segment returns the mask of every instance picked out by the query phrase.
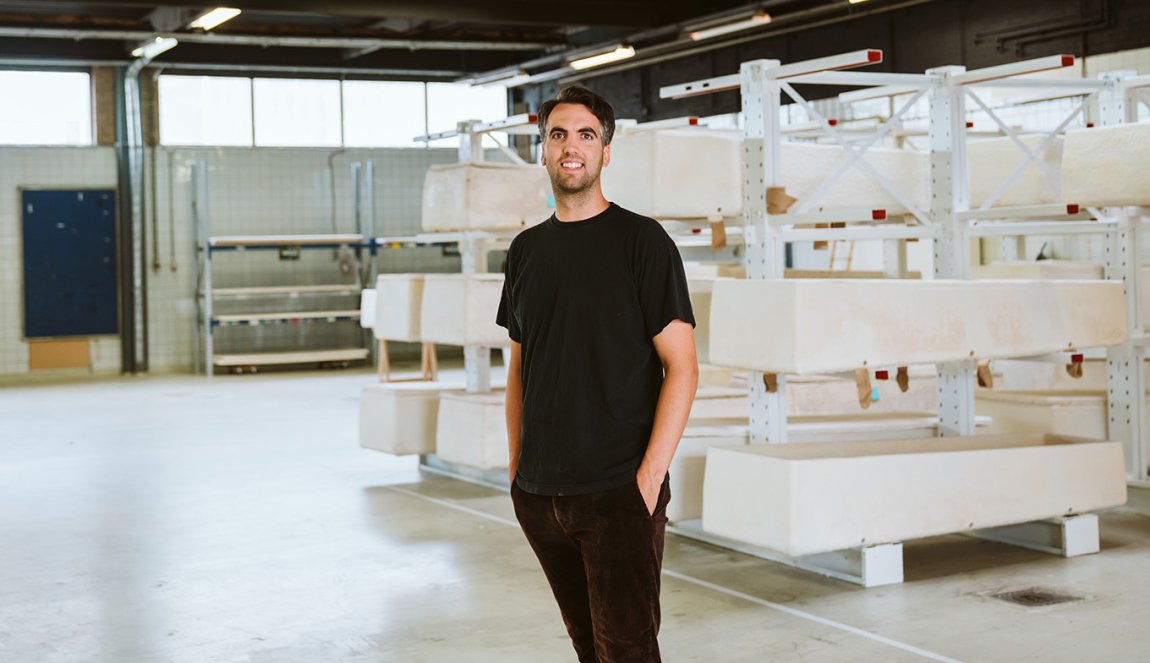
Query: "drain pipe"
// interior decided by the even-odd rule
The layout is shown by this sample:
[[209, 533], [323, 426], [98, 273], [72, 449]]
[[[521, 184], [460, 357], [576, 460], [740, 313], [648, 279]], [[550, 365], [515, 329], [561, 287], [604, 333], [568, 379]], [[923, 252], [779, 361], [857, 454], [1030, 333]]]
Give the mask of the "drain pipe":
[[146, 250], [145, 226], [143, 218], [144, 200], [144, 150], [142, 109], [139, 78], [141, 71], [159, 55], [175, 46], [179, 42], [171, 37], [156, 37], [131, 52], [135, 59], [124, 74], [125, 124], [125, 142], [128, 171], [130, 206], [130, 220], [123, 241], [130, 243], [130, 261], [124, 265], [130, 293], [123, 303], [128, 314], [124, 319], [130, 329], [120, 330], [124, 337], [123, 348], [127, 354], [123, 358], [124, 372], [136, 373], [148, 371], [149, 351], [147, 289], [147, 271], [144, 265]]

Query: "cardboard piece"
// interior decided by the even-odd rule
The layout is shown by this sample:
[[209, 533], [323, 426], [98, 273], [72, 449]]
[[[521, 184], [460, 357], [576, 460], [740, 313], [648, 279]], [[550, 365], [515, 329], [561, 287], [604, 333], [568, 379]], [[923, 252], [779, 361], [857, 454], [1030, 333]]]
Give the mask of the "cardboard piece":
[[91, 369], [90, 340], [87, 336], [82, 338], [28, 339], [28, 364], [29, 370], [69, 369]]

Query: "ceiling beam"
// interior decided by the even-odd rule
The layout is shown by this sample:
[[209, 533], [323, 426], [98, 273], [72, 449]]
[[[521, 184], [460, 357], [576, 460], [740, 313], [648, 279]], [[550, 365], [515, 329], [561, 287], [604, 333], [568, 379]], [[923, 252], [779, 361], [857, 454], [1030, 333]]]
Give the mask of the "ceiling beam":
[[[394, 18], [421, 20], [544, 25], [559, 25], [575, 23], [583, 25], [638, 27], [648, 27], [706, 12], [707, 3], [697, 0], [665, 0], [661, 2], [646, 0], [586, 0], [577, 4], [564, 0], [266, 0], [229, 0], [228, 4], [244, 10], [273, 12], [278, 11], [311, 13], [321, 15], [387, 19]], [[153, 8], [159, 6], [187, 7], [188, 0], [118, 0], [114, 3], [80, 0], [67, 3], [106, 6], [112, 4]]]
[[419, 39], [303, 37], [287, 37], [227, 34], [223, 33], [157, 33], [146, 31], [9, 27], [0, 27], [0, 38], [62, 39], [67, 40], [108, 40], [138, 42], [158, 36], [170, 36], [181, 42], [222, 45], [237, 45], [265, 47], [359, 49], [447, 50], [488, 51], [537, 51], [555, 45], [551, 43], [531, 43], [519, 42]]

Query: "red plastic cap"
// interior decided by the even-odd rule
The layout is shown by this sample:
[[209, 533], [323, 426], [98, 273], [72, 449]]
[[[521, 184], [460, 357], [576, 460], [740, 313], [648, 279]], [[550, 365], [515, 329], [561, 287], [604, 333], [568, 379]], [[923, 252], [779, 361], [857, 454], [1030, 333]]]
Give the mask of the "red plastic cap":
[[702, 229], [700, 228], [694, 228], [690, 231], [694, 234], [700, 234]]
[[1071, 55], [1061, 55], [1061, 62], [1063, 67], [1067, 67], [1072, 66], [1075, 62], [1075, 56]]
[[969, 121], [965, 123], [966, 128], [969, 129], [973, 128], [974, 124], [973, 122]]
[[877, 220], [875, 221], [884, 220], [887, 218], [887, 213], [885, 209], [880, 209], [878, 210], [872, 210], [872, 220]]
[[839, 120], [835, 119], [828, 119], [827, 121], [829, 126], [837, 126]]
[[1072, 354], [1071, 359], [1071, 363], [1077, 364], [1084, 363], [1084, 354]]
[[689, 126], [697, 126], [698, 124], [699, 118], [697, 117], [691, 117], [688, 121]]
[[875, 376], [877, 380], [889, 380], [889, 371], [885, 370], [876, 371]]
[[534, 114], [528, 114], [528, 121], [531, 122], [537, 122], [538, 120], [538, 115]]
[[869, 49], [867, 52], [867, 61], [872, 63], [875, 62], [882, 62], [883, 53], [881, 50], [873, 49]]
[[1080, 206], [1077, 204], [1069, 204], [1066, 206], [1067, 214], [1078, 214], [1080, 211]]

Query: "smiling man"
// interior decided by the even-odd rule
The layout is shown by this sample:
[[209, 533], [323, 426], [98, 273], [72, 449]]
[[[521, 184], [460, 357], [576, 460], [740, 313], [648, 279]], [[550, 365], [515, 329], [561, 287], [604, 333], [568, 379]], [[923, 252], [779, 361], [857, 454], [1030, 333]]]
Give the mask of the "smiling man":
[[539, 112], [542, 162], [550, 176], [556, 203], [555, 215], [518, 235], [510, 246], [498, 323], [508, 329], [511, 342], [506, 394], [511, 490], [517, 518], [548, 579], [580, 661], [639, 663], [660, 660], [657, 638], [660, 621], [659, 590], [669, 488], [667, 470], [687, 421], [698, 380], [693, 331], [694, 320], [681, 258], [672, 240], [658, 223], [607, 202], [600, 188], [600, 170], [609, 165], [615, 113], [604, 99], [576, 85], [543, 104]]

